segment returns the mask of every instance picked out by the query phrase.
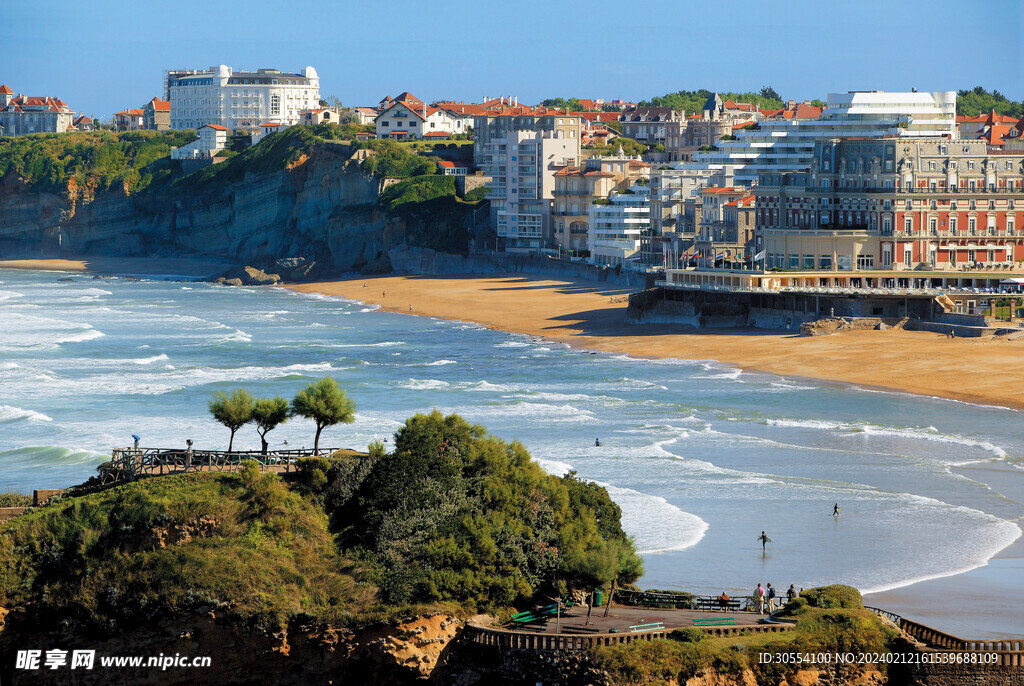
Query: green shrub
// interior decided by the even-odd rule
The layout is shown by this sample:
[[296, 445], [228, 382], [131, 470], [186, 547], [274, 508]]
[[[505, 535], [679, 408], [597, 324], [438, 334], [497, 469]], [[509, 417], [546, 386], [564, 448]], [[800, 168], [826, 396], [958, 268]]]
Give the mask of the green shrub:
[[0, 493], [0, 507], [26, 507], [31, 506], [33, 501], [32, 496], [8, 490]]
[[696, 627], [690, 627], [672, 630], [670, 638], [677, 641], [693, 643], [699, 642], [707, 638], [707, 633], [701, 629]]
[[809, 589], [802, 591], [801, 595], [811, 607], [824, 608], [836, 608], [863, 609], [862, 597], [857, 589], [849, 586], [841, 585], [832, 585], [823, 587]]

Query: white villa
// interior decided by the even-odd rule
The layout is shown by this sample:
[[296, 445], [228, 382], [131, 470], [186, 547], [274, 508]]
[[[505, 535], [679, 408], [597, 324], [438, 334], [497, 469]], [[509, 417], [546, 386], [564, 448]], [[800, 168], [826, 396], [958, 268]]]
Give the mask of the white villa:
[[177, 160], [212, 159], [218, 152], [226, 147], [228, 135], [228, 128], [218, 125], [207, 125], [199, 128], [197, 139], [185, 145], [171, 149], [171, 158]]
[[591, 262], [598, 265], [630, 267], [635, 265], [638, 269], [641, 245], [641, 235], [650, 229], [650, 191], [647, 185], [633, 185], [628, 190], [612, 193], [608, 199], [609, 204], [591, 203], [589, 210], [588, 247]]

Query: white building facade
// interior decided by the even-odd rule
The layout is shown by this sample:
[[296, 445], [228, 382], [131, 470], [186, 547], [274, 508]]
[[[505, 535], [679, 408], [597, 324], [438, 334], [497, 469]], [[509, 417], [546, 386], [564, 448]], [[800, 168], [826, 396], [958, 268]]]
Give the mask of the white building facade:
[[736, 139], [716, 142], [717, 150], [694, 155], [688, 164], [695, 168], [716, 169], [734, 166], [736, 184], [747, 185], [755, 184], [760, 173], [803, 169], [810, 166], [815, 144], [820, 141], [837, 138], [896, 136], [957, 139], [956, 92], [908, 92], [854, 91], [843, 94], [829, 94], [826, 108], [817, 119], [766, 118], [753, 127], [735, 131]]
[[607, 204], [592, 203], [589, 209], [588, 246], [591, 263], [605, 266], [642, 269], [640, 260], [641, 238], [650, 230], [650, 193], [647, 185], [633, 185], [628, 190], [611, 194]]
[[314, 67], [306, 67], [302, 73], [288, 73], [273, 69], [260, 69], [255, 72], [235, 72], [229, 67], [221, 65], [205, 72], [169, 77], [168, 87], [171, 105], [171, 129], [196, 129], [211, 124], [223, 126], [232, 131], [239, 129], [254, 129], [264, 122], [275, 122], [291, 125], [299, 124], [301, 112], [319, 107], [319, 78]]
[[226, 147], [228, 135], [228, 128], [218, 125], [207, 125], [199, 128], [197, 139], [185, 145], [171, 149], [171, 159], [180, 160], [211, 159], [216, 156], [218, 152]]

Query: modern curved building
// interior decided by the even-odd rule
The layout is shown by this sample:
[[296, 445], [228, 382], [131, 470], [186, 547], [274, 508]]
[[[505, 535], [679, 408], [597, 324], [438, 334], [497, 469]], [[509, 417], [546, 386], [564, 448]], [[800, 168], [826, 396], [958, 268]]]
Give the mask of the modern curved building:
[[320, 106], [319, 78], [315, 69], [309, 65], [300, 73], [288, 73], [273, 69], [259, 69], [255, 72], [235, 71], [224, 64], [201, 73], [169, 72], [167, 88], [171, 105], [171, 129], [197, 129], [206, 125], [220, 125], [232, 131], [239, 129], [254, 129], [267, 121], [291, 125], [299, 123], [300, 112]]
[[677, 167], [716, 170], [732, 166], [737, 184], [748, 185], [755, 183], [760, 173], [802, 170], [810, 166], [815, 144], [820, 141], [839, 138], [876, 138], [889, 135], [923, 138], [957, 139], [956, 110], [956, 93], [951, 91], [930, 93], [917, 92], [852, 91], [844, 94], [829, 93], [826, 108], [819, 117], [811, 119], [791, 118], [766, 118], [753, 127], [737, 130], [735, 140], [722, 140], [715, 145], [719, 150], [696, 154], [689, 163], [683, 163]]

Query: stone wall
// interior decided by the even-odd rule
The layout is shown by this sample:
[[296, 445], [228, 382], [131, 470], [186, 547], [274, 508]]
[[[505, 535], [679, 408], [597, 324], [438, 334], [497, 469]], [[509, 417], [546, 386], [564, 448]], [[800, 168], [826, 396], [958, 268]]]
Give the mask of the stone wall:
[[1024, 686], [1024, 667], [1001, 667], [982, 665], [917, 665], [911, 672], [912, 683], [916, 686]]
[[27, 507], [0, 507], [0, 524], [21, 515], [26, 511]]

